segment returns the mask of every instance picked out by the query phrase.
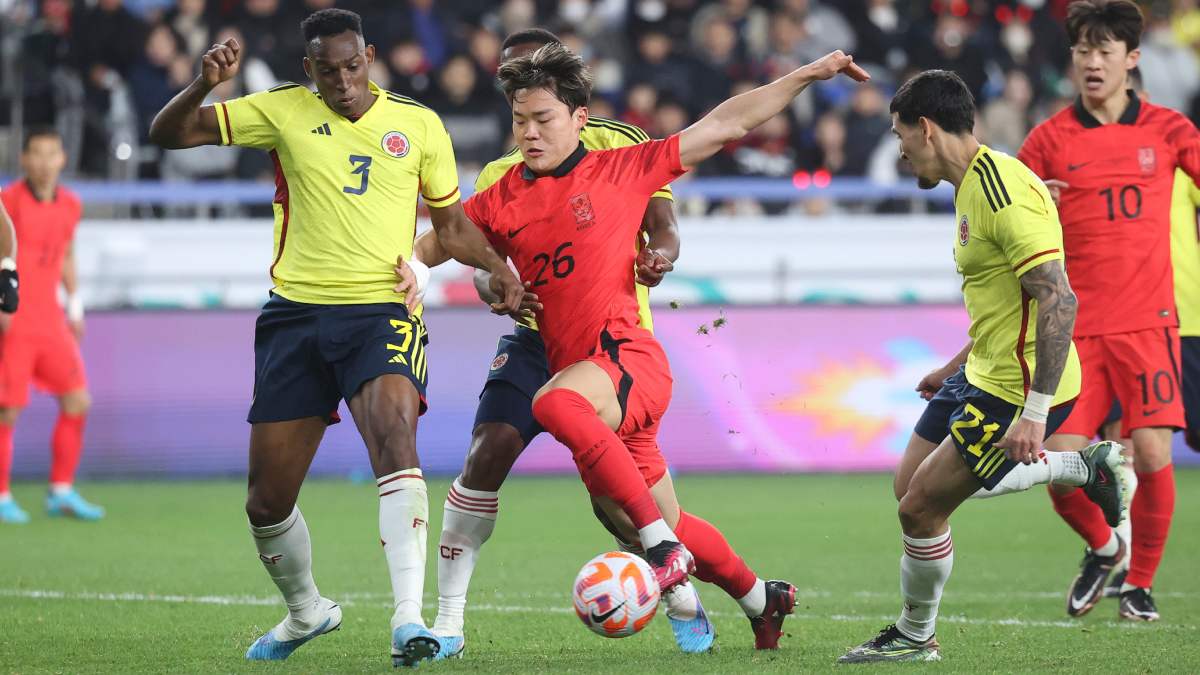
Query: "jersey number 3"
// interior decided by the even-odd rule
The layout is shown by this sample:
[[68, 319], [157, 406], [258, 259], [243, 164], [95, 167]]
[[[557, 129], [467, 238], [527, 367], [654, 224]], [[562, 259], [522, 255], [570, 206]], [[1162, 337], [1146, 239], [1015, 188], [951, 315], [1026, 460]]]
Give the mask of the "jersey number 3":
[[368, 188], [369, 172], [372, 161], [371, 156], [353, 155], [349, 155], [349, 161], [352, 167], [351, 175], [360, 175], [360, 184], [356, 187], [347, 186], [343, 187], [343, 192], [348, 194], [361, 195], [365, 193]]

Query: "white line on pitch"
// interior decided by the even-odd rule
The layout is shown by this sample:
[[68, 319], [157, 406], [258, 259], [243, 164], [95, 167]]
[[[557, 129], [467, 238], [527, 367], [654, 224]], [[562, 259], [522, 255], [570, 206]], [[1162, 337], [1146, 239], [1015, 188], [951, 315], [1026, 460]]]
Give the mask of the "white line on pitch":
[[[233, 606], [278, 606], [282, 604], [278, 597], [159, 594], [75, 592], [29, 589], [0, 589], [0, 596], [31, 599], [110, 602], [145, 602], [183, 604], [203, 604]], [[1060, 620], [1042, 620], [1014, 618], [977, 618], [960, 615], [945, 615], [938, 618], [941, 622], [954, 624], [1079, 629], [1109, 628], [1138, 629], [1146, 627], [1139, 623], [1110, 621], [1098, 623], [1088, 623]], [[482, 603], [469, 605], [469, 611], [504, 613], [538, 613], [573, 614], [573, 608], [557, 606], [506, 605]], [[802, 620], [826, 620], [840, 622], [891, 621], [895, 617], [890, 615], [869, 616], [840, 614], [828, 615], [797, 613], [792, 617]], [[377, 599], [369, 605], [392, 606], [383, 600], [390, 597], [383, 594], [360, 593], [350, 600], [343, 599], [338, 602], [345, 606], [354, 606], [362, 600]], [[1196, 626], [1166, 623], [1158, 625], [1165, 628], [1179, 628], [1196, 631]], [[711, 611], [710, 616], [741, 616], [733, 612]]]

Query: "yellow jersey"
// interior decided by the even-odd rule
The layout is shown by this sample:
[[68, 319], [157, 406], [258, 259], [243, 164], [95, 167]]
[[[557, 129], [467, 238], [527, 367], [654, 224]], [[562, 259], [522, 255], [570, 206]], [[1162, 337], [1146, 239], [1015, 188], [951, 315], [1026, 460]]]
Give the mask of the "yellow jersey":
[[[601, 150], [631, 146], [650, 140], [648, 135], [638, 127], [610, 119], [598, 117], [590, 117], [580, 135], [581, 141], [587, 150]], [[503, 156], [487, 164], [481, 171], [475, 182], [475, 192], [482, 192], [498, 181], [511, 167], [523, 161], [519, 148], [514, 148]], [[649, 304], [649, 289], [641, 284], [636, 284], [636, 291], [639, 308], [639, 322], [642, 327], [653, 332], [653, 322]], [[674, 201], [670, 187], [666, 185], [652, 195]], [[532, 317], [519, 322], [524, 325], [537, 331], [536, 322]]]
[[1184, 171], [1177, 169], [1173, 188], [1170, 214], [1171, 228], [1171, 243], [1175, 296], [1180, 325], [1179, 332], [1181, 336], [1200, 336], [1200, 227], [1197, 216], [1197, 209], [1200, 205], [1200, 190]]
[[[1048, 261], [1064, 260], [1062, 231], [1054, 203], [1041, 180], [1019, 160], [981, 145], [954, 198], [958, 225], [953, 256], [962, 281], [962, 291], [970, 322], [969, 335], [974, 341], [966, 363], [966, 378], [971, 384], [1014, 405], [1023, 406], [1036, 365], [1036, 331], [1037, 301], [1026, 294], [1018, 281], [1024, 273]], [[1082, 369], [1073, 343], [1054, 400], [1055, 405], [1074, 399], [1080, 392]]]
[[328, 108], [318, 94], [303, 86], [290, 83], [215, 105], [221, 143], [269, 150], [276, 172], [274, 252], [270, 273], [276, 293], [295, 302], [336, 305], [403, 302], [403, 295], [395, 293], [394, 263], [398, 255], [411, 256], [415, 233], [418, 195], [433, 207], [445, 207], [459, 200], [457, 171], [450, 137], [435, 112], [412, 99], [381, 89], [372, 82], [368, 90], [378, 98], [359, 119], [352, 121]]

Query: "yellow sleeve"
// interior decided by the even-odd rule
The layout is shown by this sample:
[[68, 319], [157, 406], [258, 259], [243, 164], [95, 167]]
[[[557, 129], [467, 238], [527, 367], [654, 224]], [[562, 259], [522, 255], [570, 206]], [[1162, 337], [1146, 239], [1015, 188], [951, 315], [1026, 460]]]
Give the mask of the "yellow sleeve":
[[984, 218], [985, 230], [1001, 251], [1018, 277], [1044, 262], [1064, 259], [1062, 231], [1052, 199], [1040, 181], [1027, 181], [1011, 172], [1006, 172], [1005, 180], [1011, 195], [1011, 202], [994, 212], [985, 204], [979, 209], [991, 218]]
[[435, 117], [428, 123], [420, 170], [420, 179], [422, 196], [428, 206], [438, 208], [449, 206], [460, 199], [457, 169], [451, 139], [440, 119]]
[[476, 179], [473, 190], [477, 193], [484, 191], [496, 183], [512, 166], [521, 161], [519, 150], [515, 149], [500, 158], [485, 165]]
[[[1192, 203], [1198, 207], [1200, 207], [1200, 187], [1186, 175], [1182, 178], [1189, 181], [1188, 195]], [[1177, 175], [1177, 180], [1181, 179]]]
[[214, 104], [218, 125], [221, 144], [263, 149], [271, 149], [277, 146], [280, 131], [296, 108], [296, 94], [311, 95], [308, 89], [297, 84], [284, 84], [269, 90]]
[[[588, 147], [598, 150], [619, 148], [636, 145], [650, 140], [648, 134], [638, 126], [604, 118], [591, 118], [585, 131], [592, 131], [589, 135], [594, 141], [594, 147], [585, 142]], [[672, 192], [668, 183], [651, 196], [674, 201]]]

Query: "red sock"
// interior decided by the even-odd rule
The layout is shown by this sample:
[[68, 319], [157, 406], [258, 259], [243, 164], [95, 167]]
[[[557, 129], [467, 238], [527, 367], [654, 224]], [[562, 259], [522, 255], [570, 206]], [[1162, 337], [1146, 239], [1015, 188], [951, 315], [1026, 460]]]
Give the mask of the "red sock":
[[1112, 530], [1105, 521], [1102, 510], [1088, 498], [1082, 489], [1077, 488], [1064, 495], [1049, 491], [1055, 510], [1064, 521], [1082, 537], [1092, 549], [1101, 548], [1111, 540]]
[[0, 495], [9, 492], [10, 488], [10, 478], [13, 444], [12, 440], [13, 436], [13, 427], [5, 424], [0, 424]]
[[558, 440], [570, 449], [581, 476], [591, 495], [609, 497], [621, 506], [636, 527], [640, 529], [661, 518], [661, 514], [631, 454], [616, 434], [605, 425], [589, 402], [576, 392], [559, 388], [542, 395], [533, 405], [534, 418]]
[[82, 444], [86, 415], [74, 416], [60, 413], [52, 436], [52, 460], [50, 474], [50, 484], [73, 484], [76, 469], [80, 460], [82, 449]]
[[1176, 489], [1172, 464], [1152, 473], [1138, 473], [1139, 484], [1131, 508], [1132, 536], [1132, 554], [1126, 583], [1142, 588], [1150, 588], [1162, 557], [1175, 507]]
[[681, 511], [679, 521], [674, 530], [677, 537], [694, 557], [696, 564], [696, 577], [703, 581], [716, 584], [735, 599], [740, 599], [750, 592], [757, 580], [757, 576], [733, 550], [721, 532], [710, 523], [694, 515]]

